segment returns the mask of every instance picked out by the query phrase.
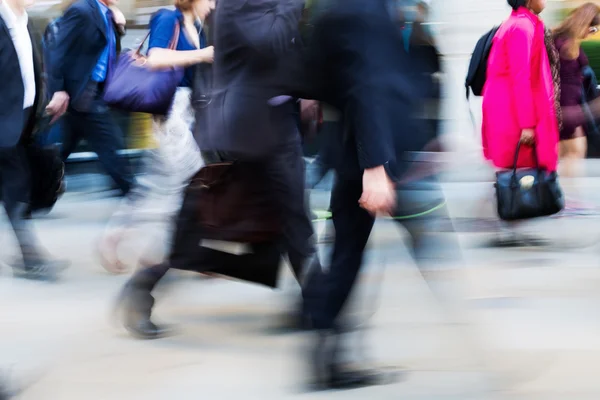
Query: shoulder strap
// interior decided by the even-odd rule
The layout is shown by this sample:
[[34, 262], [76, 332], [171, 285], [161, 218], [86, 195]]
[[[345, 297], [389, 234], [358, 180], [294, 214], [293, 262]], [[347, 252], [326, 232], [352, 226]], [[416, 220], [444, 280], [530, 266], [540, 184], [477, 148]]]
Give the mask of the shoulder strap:
[[[179, 36], [180, 32], [180, 24], [178, 20], [175, 25], [174, 32], [168, 47], [169, 50], [176, 50], [178, 43]], [[144, 45], [148, 39], [152, 31], [148, 31], [138, 47], [136, 51], [136, 55], [141, 55], [141, 51]]]
[[173, 35], [168, 49], [172, 50], [176, 50], [178, 44], [178, 40], [180, 35], [180, 23], [181, 22], [177, 21], [176, 22]]

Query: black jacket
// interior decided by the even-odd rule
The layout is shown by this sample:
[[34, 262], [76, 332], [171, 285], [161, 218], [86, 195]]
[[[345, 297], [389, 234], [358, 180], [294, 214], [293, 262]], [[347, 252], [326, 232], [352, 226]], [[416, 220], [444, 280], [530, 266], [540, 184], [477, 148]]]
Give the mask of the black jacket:
[[[106, 24], [96, 0], [77, 0], [68, 8], [60, 19], [54, 45], [51, 50], [52, 65], [49, 66], [49, 80], [50, 92], [65, 91], [69, 94], [72, 104], [77, 104], [78, 97], [90, 80], [98, 60], [108, 42]], [[113, 23], [116, 36], [116, 51], [120, 52], [121, 29]]]
[[24, 121], [23, 103], [24, 99], [24, 86], [18, 57], [7, 26], [0, 16], [0, 76], [4, 77], [2, 85], [2, 94], [0, 98], [0, 140], [0, 148], [14, 147], [19, 141], [23, 134], [28, 135], [33, 131], [36, 118], [43, 110], [45, 94], [42, 76], [42, 68], [39, 45], [40, 41], [39, 36], [35, 34], [30, 21], [29, 31], [32, 42], [36, 93], [35, 103], [29, 121]]
[[218, 2], [213, 19], [214, 27], [212, 31], [215, 49], [215, 60], [212, 68], [213, 76], [212, 103], [206, 113], [209, 127], [205, 132], [198, 132], [198, 141], [202, 150], [215, 150], [237, 154], [241, 157], [254, 158], [268, 156], [282, 143], [289, 140], [299, 140], [294, 100], [278, 105], [269, 105], [269, 99], [281, 95], [294, 95], [292, 87], [294, 73], [301, 68], [300, 38], [298, 26], [304, 2], [297, 0], [230, 0]]
[[336, 168], [339, 175], [347, 179], [359, 179], [364, 169], [384, 165], [392, 178], [398, 179], [406, 169], [412, 152], [421, 150], [432, 138], [425, 133], [424, 121], [418, 117], [424, 102], [423, 94], [426, 90], [423, 79], [419, 79], [418, 75], [424, 68], [419, 58], [406, 52], [398, 21], [394, 20], [387, 7], [386, 0], [333, 0], [330, 8], [315, 23], [310, 44], [307, 50], [307, 77], [313, 97], [325, 101], [338, 109], [343, 113], [344, 133], [339, 135], [337, 147], [341, 149]]

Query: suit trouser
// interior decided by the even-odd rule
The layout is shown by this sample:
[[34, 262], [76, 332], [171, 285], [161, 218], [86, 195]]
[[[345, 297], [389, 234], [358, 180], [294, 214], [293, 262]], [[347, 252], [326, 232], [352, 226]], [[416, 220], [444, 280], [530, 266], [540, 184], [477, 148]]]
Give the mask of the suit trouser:
[[100, 104], [91, 112], [79, 112], [71, 108], [63, 120], [64, 134], [62, 156], [65, 161], [83, 138], [97, 155], [102, 165], [124, 194], [128, 193], [134, 180], [128, 160], [118, 155], [117, 151], [124, 148], [123, 134], [113, 119], [105, 105]]
[[[362, 193], [362, 181], [338, 179], [334, 186], [331, 199], [332, 218], [336, 234], [334, 247], [330, 265], [327, 271], [322, 271], [310, 279], [305, 288], [305, 310], [311, 319], [314, 329], [323, 330], [336, 329], [340, 314], [351, 293], [363, 262], [364, 251], [375, 221], [374, 217], [359, 206], [359, 200]], [[409, 246], [423, 274], [426, 270], [428, 259], [435, 262], [446, 261], [459, 255], [459, 245], [454, 237], [448, 242], [442, 244], [435, 242], [437, 236], [429, 224], [437, 218], [448, 216], [444, 205], [434, 212], [425, 216], [402, 220], [402, 226], [408, 231], [411, 242]], [[411, 194], [398, 191], [400, 212], [403, 207], [410, 213], [410, 206], [403, 204], [412, 203]], [[433, 189], [425, 196], [435, 199], [444, 199], [440, 189]]]
[[30, 199], [30, 188], [31, 182], [30, 171], [26, 151], [23, 145], [20, 144], [11, 148], [0, 148], [0, 179], [2, 186], [2, 200], [8, 217], [20, 247], [25, 265], [28, 266], [37, 261], [41, 257], [37, 238], [30, 226], [30, 222], [24, 218]]
[[268, 178], [272, 185], [272, 194], [282, 214], [284, 242], [284, 250], [287, 254], [294, 273], [298, 279], [302, 278], [305, 271], [307, 261], [316, 253], [313, 235], [314, 234], [312, 222], [310, 218], [305, 187], [305, 164], [301, 144], [298, 140], [290, 140], [277, 150], [267, 162], [267, 168]]

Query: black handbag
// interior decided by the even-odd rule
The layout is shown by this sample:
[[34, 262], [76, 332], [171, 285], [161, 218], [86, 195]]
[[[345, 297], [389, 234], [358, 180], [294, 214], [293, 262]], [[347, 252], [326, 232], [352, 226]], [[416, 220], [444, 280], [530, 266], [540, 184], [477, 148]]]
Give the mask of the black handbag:
[[564, 208], [564, 197], [558, 181], [558, 176], [556, 172], [549, 172], [539, 168], [536, 152], [534, 148], [535, 168], [529, 168], [517, 169], [517, 164], [521, 143], [517, 146], [512, 170], [497, 172], [495, 185], [497, 201], [497, 208], [500, 219], [509, 221], [533, 218], [556, 214]]
[[31, 136], [26, 139], [25, 146], [26, 154], [30, 170], [31, 188], [29, 207], [27, 213], [37, 212], [48, 213], [50, 212], [58, 200], [66, 192], [65, 173], [65, 166], [61, 156], [61, 152], [59, 146], [55, 145], [45, 145], [42, 139], [49, 134], [52, 117], [48, 115], [37, 118], [36, 124]]

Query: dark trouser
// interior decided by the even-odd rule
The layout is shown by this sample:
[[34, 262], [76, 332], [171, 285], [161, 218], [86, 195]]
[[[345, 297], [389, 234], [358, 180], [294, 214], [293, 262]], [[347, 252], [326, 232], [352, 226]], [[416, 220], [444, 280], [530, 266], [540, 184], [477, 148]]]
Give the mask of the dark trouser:
[[[336, 234], [334, 248], [329, 269], [312, 277], [305, 288], [306, 298], [305, 309], [311, 320], [314, 328], [318, 330], [328, 330], [337, 328], [338, 318], [353, 288], [363, 261], [364, 251], [375, 221], [374, 217], [360, 207], [358, 202], [362, 192], [362, 180], [351, 181], [340, 179], [336, 181], [332, 194], [331, 205], [333, 222]], [[432, 242], [431, 228], [427, 224], [436, 217], [446, 216], [446, 208], [438, 201], [439, 209], [433, 213], [415, 218], [399, 220], [410, 235], [413, 253], [421, 269], [427, 257], [434, 256], [433, 247], [439, 245]], [[407, 211], [412, 208], [409, 203], [415, 203], [412, 194], [398, 191], [398, 205]], [[444, 199], [439, 189], [432, 189], [425, 197]], [[454, 243], [450, 245], [454, 257], [458, 249], [458, 244]]]
[[124, 148], [123, 134], [112, 118], [107, 107], [100, 98], [95, 98], [89, 112], [83, 112], [70, 108], [63, 120], [64, 135], [62, 152], [62, 156], [65, 161], [81, 140], [85, 139], [90, 148], [95, 152], [104, 168], [124, 194], [128, 194], [133, 182], [133, 175], [128, 160], [118, 155], [117, 151]]
[[307, 197], [305, 191], [305, 165], [300, 141], [290, 141], [281, 147], [268, 162], [267, 168], [268, 178], [272, 184], [272, 193], [278, 206], [282, 213], [284, 242], [284, 250], [287, 254], [292, 268], [297, 279], [301, 280], [305, 271], [307, 261], [315, 254], [315, 247], [313, 237], [314, 232], [307, 205]]
[[2, 200], [8, 217], [15, 234], [20, 247], [25, 265], [28, 266], [40, 260], [40, 249], [37, 238], [30, 227], [30, 223], [25, 217], [30, 199], [30, 189], [31, 181], [29, 164], [24, 146], [20, 144], [12, 148], [0, 148], [0, 181], [2, 185]]

